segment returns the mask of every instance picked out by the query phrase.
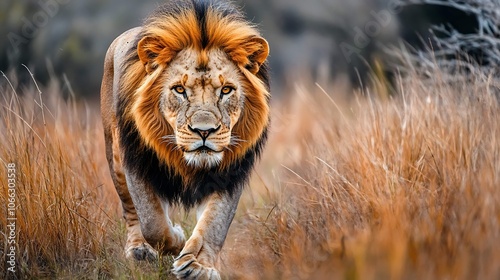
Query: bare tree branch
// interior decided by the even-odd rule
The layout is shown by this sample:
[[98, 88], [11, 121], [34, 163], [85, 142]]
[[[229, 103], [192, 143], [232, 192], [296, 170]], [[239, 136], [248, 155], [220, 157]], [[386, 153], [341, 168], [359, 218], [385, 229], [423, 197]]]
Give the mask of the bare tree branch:
[[401, 0], [402, 6], [411, 5], [437, 5], [459, 10], [469, 15], [473, 15], [476, 19], [478, 24], [476, 32], [465, 34], [456, 30], [456, 27], [445, 25], [432, 26], [430, 31], [432, 36], [432, 46], [428, 49], [412, 51], [413, 55], [409, 57], [404, 57], [403, 64], [411, 63], [418, 66], [431, 69], [437, 67], [454, 71], [458, 69], [471, 72], [476, 72], [479, 64], [479, 69], [485, 73], [498, 73], [500, 62], [500, 0]]

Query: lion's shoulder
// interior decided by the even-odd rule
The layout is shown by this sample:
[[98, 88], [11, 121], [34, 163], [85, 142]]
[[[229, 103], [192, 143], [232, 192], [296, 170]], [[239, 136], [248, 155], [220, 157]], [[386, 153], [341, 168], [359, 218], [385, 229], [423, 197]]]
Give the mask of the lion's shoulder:
[[141, 27], [137, 27], [128, 30], [119, 35], [109, 46], [104, 59], [103, 79], [101, 87], [101, 103], [102, 119], [106, 126], [115, 126], [116, 124], [111, 120], [115, 118], [113, 112], [116, 112], [117, 96], [119, 92], [120, 83], [125, 71], [128, 59], [135, 51], [138, 38], [140, 37]]
[[115, 69], [123, 69], [124, 63], [126, 63], [127, 57], [129, 55], [136, 50], [137, 46], [137, 42], [140, 37], [140, 34], [142, 30], [142, 27], [136, 27], [126, 31], [120, 35], [114, 40], [109, 49], [108, 52], [111, 51], [112, 59], [113, 57], [114, 65]]

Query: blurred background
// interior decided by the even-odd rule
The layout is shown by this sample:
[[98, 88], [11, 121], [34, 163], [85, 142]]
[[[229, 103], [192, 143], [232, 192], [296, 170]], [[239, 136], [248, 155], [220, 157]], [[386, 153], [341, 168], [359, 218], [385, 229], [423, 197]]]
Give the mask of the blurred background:
[[[481, 39], [486, 33], [498, 38], [499, 32], [498, 0], [443, 1], [439, 0], [271, 0], [239, 0], [235, 3], [247, 14], [248, 19], [257, 24], [271, 46], [272, 85], [275, 96], [283, 95], [298, 78], [323, 84], [340, 80], [346, 82], [353, 88], [369, 84], [372, 76], [391, 79], [397, 65], [393, 49], [405, 47], [417, 53], [431, 49], [443, 56], [456, 56], [457, 52], [467, 54], [481, 64], [493, 66], [498, 65], [498, 42]], [[62, 82], [64, 95], [72, 92], [79, 97], [92, 98], [98, 96], [105, 52], [112, 40], [127, 29], [140, 25], [143, 18], [163, 1], [100, 0], [1, 0], [0, 5], [0, 70], [6, 73], [14, 73], [18, 80], [15, 86], [21, 86], [31, 80], [30, 75], [22, 65], [26, 65], [33, 73], [38, 83], [45, 84], [54, 78]]]

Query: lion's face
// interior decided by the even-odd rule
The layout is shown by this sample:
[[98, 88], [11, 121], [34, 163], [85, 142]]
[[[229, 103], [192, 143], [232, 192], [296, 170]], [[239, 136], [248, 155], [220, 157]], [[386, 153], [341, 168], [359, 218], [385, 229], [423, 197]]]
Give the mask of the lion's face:
[[189, 165], [208, 168], [218, 165], [222, 160], [225, 150], [229, 150], [230, 145], [237, 145], [238, 141], [237, 135], [232, 135], [232, 129], [240, 117], [244, 104], [244, 93], [241, 72], [222, 50], [216, 49], [208, 51], [204, 59], [208, 62], [203, 67], [199, 66], [199, 53], [191, 49], [187, 49], [179, 52], [169, 65], [165, 73], [165, 82], [160, 101], [160, 111], [173, 129], [175, 135], [164, 135], [165, 142], [173, 143], [184, 153], [184, 157]]

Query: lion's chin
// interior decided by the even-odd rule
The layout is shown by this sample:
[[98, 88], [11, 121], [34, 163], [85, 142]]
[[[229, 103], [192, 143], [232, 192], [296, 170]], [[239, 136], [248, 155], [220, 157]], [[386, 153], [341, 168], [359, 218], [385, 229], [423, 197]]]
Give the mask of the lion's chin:
[[221, 162], [223, 158], [223, 152], [207, 151], [195, 151], [191, 152], [184, 152], [184, 157], [188, 165], [193, 166], [197, 168], [210, 168], [218, 166]]

